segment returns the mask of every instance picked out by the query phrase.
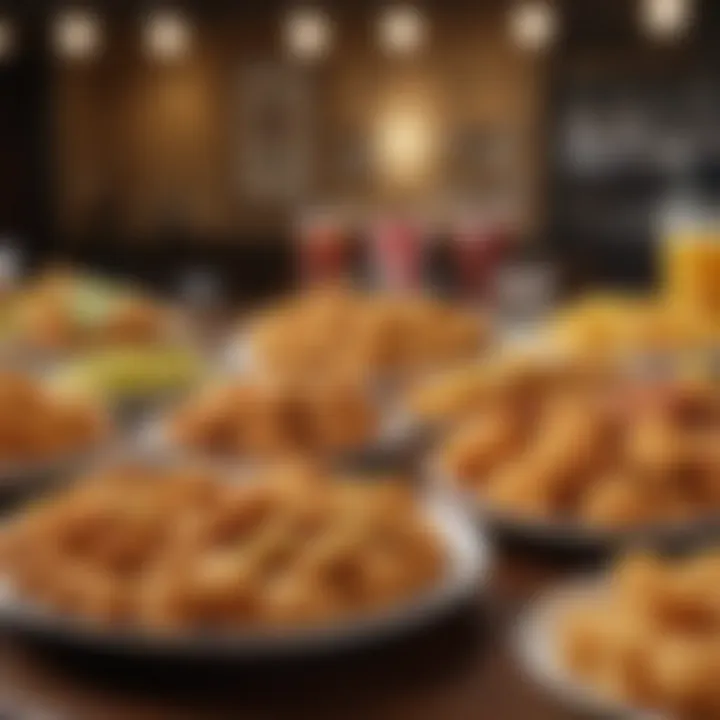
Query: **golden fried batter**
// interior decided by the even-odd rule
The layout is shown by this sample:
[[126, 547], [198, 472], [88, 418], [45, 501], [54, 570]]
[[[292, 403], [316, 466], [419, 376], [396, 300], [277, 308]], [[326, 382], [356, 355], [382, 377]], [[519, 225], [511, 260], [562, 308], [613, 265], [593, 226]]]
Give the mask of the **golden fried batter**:
[[53, 608], [94, 622], [136, 626], [155, 631], [207, 627], [294, 626], [327, 622], [399, 602], [435, 584], [443, 570], [445, 560], [442, 545], [406, 487], [395, 481], [374, 482], [330, 478], [306, 466], [275, 468], [251, 480], [232, 482], [201, 470], [127, 466], [97, 474], [23, 512], [0, 537], [0, 567], [21, 594]]
[[692, 719], [717, 717], [720, 710], [720, 650], [720, 595], [717, 590], [720, 573], [720, 555], [714, 551], [682, 559], [667, 560], [652, 556], [634, 556], [621, 560], [613, 572], [609, 588], [595, 597], [576, 602], [565, 611], [558, 628], [558, 645], [561, 656], [570, 671], [605, 695], [645, 709], [657, 711], [673, 717]]

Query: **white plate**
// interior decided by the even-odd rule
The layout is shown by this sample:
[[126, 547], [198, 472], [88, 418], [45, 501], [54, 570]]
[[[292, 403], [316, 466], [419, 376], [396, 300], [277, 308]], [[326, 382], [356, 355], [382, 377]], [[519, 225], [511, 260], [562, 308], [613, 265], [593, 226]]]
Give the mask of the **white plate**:
[[679, 521], [660, 522], [619, 529], [595, 527], [579, 521], [538, 518], [511, 513], [495, 508], [478, 498], [476, 494], [461, 492], [453, 480], [440, 470], [436, 461], [431, 461], [425, 473], [425, 480], [431, 487], [444, 488], [455, 494], [459, 501], [474, 509], [477, 520], [484, 526], [499, 534], [525, 543], [530, 546], [550, 547], [560, 549], [612, 552], [634, 546], [644, 546], [670, 549], [690, 546], [714, 536], [720, 536], [720, 514]]
[[150, 632], [139, 630], [109, 630], [41, 608], [15, 595], [8, 580], [0, 581], [0, 625], [50, 641], [58, 642], [82, 649], [93, 649], [114, 653], [140, 655], [159, 655], [190, 658], [280, 656], [306, 654], [357, 646], [383, 639], [432, 622], [471, 599], [486, 581], [490, 570], [491, 557], [488, 543], [479, 535], [462, 509], [446, 496], [435, 494], [425, 497], [424, 504], [427, 517], [443, 541], [448, 557], [446, 571], [438, 584], [413, 598], [366, 616], [341, 621], [332, 625], [293, 630], [289, 629], [210, 634], [191, 633], [173, 636], [154, 635]]
[[557, 645], [557, 628], [562, 615], [573, 602], [596, 599], [607, 586], [607, 577], [595, 576], [578, 579], [561, 585], [541, 595], [530, 604], [521, 615], [514, 629], [513, 645], [524, 669], [531, 678], [551, 694], [555, 695], [565, 704], [579, 710], [596, 714], [602, 717], [626, 717], [635, 720], [672, 720], [667, 716], [658, 712], [635, 708], [608, 697], [576, 678], [564, 664], [559, 656]]

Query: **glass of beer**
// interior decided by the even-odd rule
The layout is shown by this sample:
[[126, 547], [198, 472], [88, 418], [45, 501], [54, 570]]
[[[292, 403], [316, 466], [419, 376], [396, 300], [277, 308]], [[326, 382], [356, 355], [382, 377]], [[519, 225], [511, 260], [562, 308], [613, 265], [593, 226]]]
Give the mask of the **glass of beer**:
[[716, 225], [712, 223], [678, 223], [667, 232], [663, 245], [662, 271], [664, 291], [669, 302], [679, 310], [694, 314], [720, 322], [720, 217]]

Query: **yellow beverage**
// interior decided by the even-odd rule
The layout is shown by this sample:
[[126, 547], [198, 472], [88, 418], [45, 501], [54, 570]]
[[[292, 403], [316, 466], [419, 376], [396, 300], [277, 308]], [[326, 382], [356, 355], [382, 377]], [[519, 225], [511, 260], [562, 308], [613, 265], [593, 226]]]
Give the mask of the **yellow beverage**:
[[668, 237], [664, 245], [663, 270], [664, 291], [668, 301], [673, 307], [714, 320], [720, 321], [720, 230], [708, 230], [679, 231]]

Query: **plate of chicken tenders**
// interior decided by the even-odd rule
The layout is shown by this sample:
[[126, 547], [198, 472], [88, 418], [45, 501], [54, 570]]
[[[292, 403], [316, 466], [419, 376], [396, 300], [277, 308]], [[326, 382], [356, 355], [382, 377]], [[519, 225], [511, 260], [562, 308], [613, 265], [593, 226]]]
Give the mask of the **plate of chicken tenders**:
[[631, 717], [640, 720], [669, 720], [673, 718], [715, 718], [720, 711], [720, 687], [717, 683], [719, 610], [717, 588], [720, 577], [720, 555], [716, 547], [679, 555], [662, 555], [645, 551], [619, 557], [608, 572], [572, 580], [544, 593], [529, 604], [516, 626], [515, 648], [527, 672], [536, 682], [568, 705], [603, 716]]
[[367, 294], [341, 287], [324, 287], [275, 304], [263, 310], [245, 323], [227, 351], [227, 362], [233, 369], [254, 370], [284, 377], [317, 377], [337, 374], [352, 375], [370, 382], [397, 381], [477, 356], [489, 343], [491, 331], [487, 318], [469, 310], [430, 297]]
[[432, 483], [449, 488], [473, 504], [481, 518], [500, 531], [536, 541], [575, 545], [598, 545], [655, 539], [682, 540], [720, 530], [720, 388], [710, 381], [696, 378], [665, 378], [660, 381], [628, 377], [612, 367], [567, 361], [512, 361], [492, 370], [478, 369], [455, 374], [420, 392], [414, 401], [427, 417], [444, 419], [446, 424], [427, 473]]
[[316, 467], [280, 464], [238, 478], [201, 465], [144, 459], [101, 467], [26, 509], [4, 526], [0, 540], [0, 620], [16, 631], [75, 646], [124, 653], [153, 653], [197, 657], [300, 653], [347, 646], [393, 634], [427, 622], [472, 597], [487, 576], [490, 553], [463, 512], [446, 497], [415, 494], [406, 484], [392, 478], [358, 479], [330, 476]]
[[218, 378], [205, 384], [141, 428], [141, 442], [148, 448], [228, 464], [245, 464], [280, 457], [332, 458], [360, 465], [373, 463], [396, 466], [409, 456], [413, 441], [412, 428], [398, 415], [386, 412], [377, 398], [364, 383], [345, 378], [325, 377], [312, 381], [308, 379], [236, 376], [232, 378]]

